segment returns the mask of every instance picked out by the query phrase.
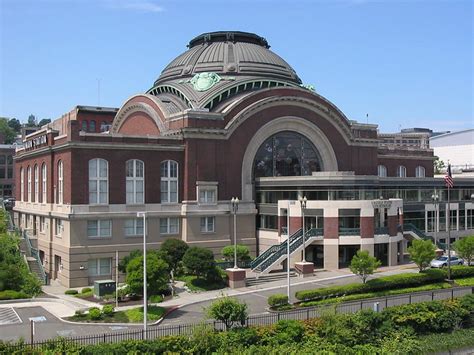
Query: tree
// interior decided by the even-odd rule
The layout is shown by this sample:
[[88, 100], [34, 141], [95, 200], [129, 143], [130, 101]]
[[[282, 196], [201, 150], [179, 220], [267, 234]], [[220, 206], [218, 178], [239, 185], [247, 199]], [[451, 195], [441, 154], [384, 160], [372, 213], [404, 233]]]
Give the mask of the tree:
[[468, 265], [471, 265], [471, 261], [473, 261], [474, 259], [474, 235], [472, 236], [468, 236], [461, 239], [455, 242], [453, 245], [454, 250], [456, 250], [457, 254], [462, 258], [466, 260]]
[[158, 256], [167, 262], [171, 270], [174, 272], [177, 270], [179, 262], [182, 261], [185, 254], [189, 247], [185, 242], [180, 239], [176, 239], [167, 239], [162, 245], [158, 252]]
[[142, 250], [138, 249], [134, 250], [132, 250], [129, 255], [128, 255], [121, 259], [118, 265], [118, 270], [123, 273], [126, 273], [128, 263], [133, 259], [139, 256], [143, 255], [143, 254]]
[[[162, 291], [167, 289], [169, 281], [168, 264], [157, 256], [156, 252], [147, 253], [147, 291], [148, 296], [158, 294]], [[143, 286], [143, 256], [141, 255], [131, 260], [128, 264], [126, 270], [127, 273], [126, 278], [126, 282], [129, 286], [132, 293], [142, 294]]]
[[36, 115], [30, 114], [28, 118], [27, 124], [29, 127], [33, 127], [37, 126], [37, 120], [35, 116]]
[[434, 174], [441, 174], [444, 167], [445, 167], [445, 163], [441, 160], [440, 160], [438, 156], [434, 156], [434, 158], [435, 158], [433, 162], [434, 168]]
[[352, 259], [349, 267], [352, 272], [357, 275], [361, 278], [363, 283], [365, 284], [367, 279], [369, 275], [373, 274], [376, 269], [381, 266], [381, 262], [374, 257], [370, 256], [368, 251], [364, 250], [365, 251], [359, 250], [356, 254]]
[[183, 257], [183, 263], [184, 265], [190, 273], [198, 277], [207, 278], [211, 275], [215, 268], [215, 264], [214, 257], [212, 251], [204, 248], [196, 247], [190, 247], [186, 252]]
[[[237, 260], [238, 262], [242, 262], [250, 260], [250, 252], [248, 247], [243, 245], [238, 245], [236, 246], [237, 252]], [[225, 260], [230, 261], [234, 261], [234, 251], [235, 249], [233, 245], [229, 245], [229, 246], [224, 247], [221, 252]]]
[[15, 141], [16, 135], [15, 131], [9, 126], [8, 122], [9, 122], [7, 118], [1, 117], [0, 120], [0, 135], [2, 135], [4, 141], [0, 143], [5, 144], [11, 144]]
[[9, 127], [13, 129], [14, 132], [19, 133], [20, 133], [22, 125], [21, 124], [19, 120], [15, 118], [13, 118], [8, 121], [8, 123]]
[[212, 303], [206, 311], [209, 317], [223, 322], [227, 331], [231, 328], [235, 322], [240, 322], [243, 326], [248, 316], [247, 304], [239, 302], [237, 299], [223, 296]]
[[38, 127], [42, 127], [42, 126], [47, 124], [51, 122], [51, 119], [43, 119], [39, 121], [38, 126]]
[[411, 260], [416, 263], [419, 268], [420, 272], [424, 270], [436, 256], [436, 251], [435, 253], [436, 248], [434, 244], [429, 240], [413, 240], [412, 246], [407, 249], [410, 255]]

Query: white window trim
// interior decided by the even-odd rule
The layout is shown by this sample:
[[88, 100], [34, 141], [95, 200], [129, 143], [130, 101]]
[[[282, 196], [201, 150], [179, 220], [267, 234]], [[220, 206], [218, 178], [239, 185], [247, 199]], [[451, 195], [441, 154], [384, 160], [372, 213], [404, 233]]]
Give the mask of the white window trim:
[[63, 162], [60, 160], [58, 163], [58, 204], [63, 204], [63, 186], [64, 188], [63, 181]]
[[[132, 160], [128, 160], [125, 165], [127, 170], [127, 164], [131, 161], [133, 162], [133, 177], [130, 177], [126, 176], [126, 200], [126, 204], [144, 204], [145, 202], [145, 165], [143, 161], [136, 159], [132, 159]], [[137, 201], [137, 182], [140, 182], [140, 180], [143, 184], [143, 201]], [[133, 184], [133, 191], [130, 192], [133, 194], [133, 201], [128, 201], [128, 195], [127, 186], [128, 186], [127, 182], [129, 182], [130, 180]], [[143, 177], [138, 177], [136, 176], [137, 168], [137, 164], [140, 163], [143, 165]]]
[[27, 192], [28, 202], [31, 202], [32, 198], [32, 189], [31, 182], [32, 184], [31, 177], [31, 168], [32, 167], [28, 166], [27, 171]]
[[35, 198], [34, 200], [37, 204], [39, 201], [39, 171], [37, 163], [34, 168], [34, 194]]
[[415, 176], [418, 178], [424, 178], [426, 175], [426, 171], [424, 167], [422, 166], [418, 166], [417, 165], [415, 173], [416, 172]]
[[[215, 216], [204, 216], [206, 217], [201, 217], [200, 222], [200, 230], [202, 234], [208, 234], [215, 233], [216, 225], [216, 223]], [[209, 219], [212, 219], [213, 221], [212, 226], [212, 230], [210, 230], [208, 229], [209, 223]], [[203, 228], [201, 223], [204, 218], [205, 220], [205, 227]]]
[[39, 231], [43, 233], [44, 231], [45, 233], [45, 229], [46, 221], [45, 223], [46, 218], [44, 216], [40, 216], [39, 225]]
[[[134, 218], [132, 219], [128, 219], [124, 220], [123, 228], [124, 230], [124, 236], [127, 237], [142, 237], [143, 235], [143, 219], [141, 218]], [[127, 230], [126, 223], [128, 221], [133, 221], [133, 234], [127, 234]], [[136, 231], [138, 230], [138, 223], [141, 222], [142, 222], [142, 231], [140, 232]]]
[[[180, 222], [178, 217], [166, 217], [164, 218], [160, 218], [160, 235], [178, 235], [180, 230]], [[177, 231], [176, 232], [172, 232], [171, 229], [171, 220], [174, 219], [176, 220]], [[161, 229], [161, 225], [162, 221], [166, 221], [166, 232], [162, 232]]]
[[20, 170], [20, 201], [24, 202], [24, 170], [22, 167]]
[[[165, 160], [160, 163], [160, 200], [161, 198], [161, 182], [166, 182], [167, 186], [167, 196], [165, 201], [161, 200], [162, 205], [163, 204], [174, 204], [178, 203], [179, 199], [179, 163], [173, 160]], [[173, 182], [176, 181], [176, 201], [171, 201], [171, 182]], [[166, 163], [167, 165], [167, 171], [168, 173], [166, 177], [161, 177], [161, 165], [163, 164]], [[176, 168], [177, 176], [175, 177], [170, 177], [170, 173], [171, 169], [170, 168], [172, 163], [176, 164]]]
[[[197, 200], [199, 205], [216, 205], [218, 202], [218, 183], [216, 182], [204, 182], [198, 181], [197, 184]], [[212, 201], [208, 201], [207, 197], [207, 193], [211, 192], [211, 190], [214, 194], [214, 200]], [[205, 195], [206, 193], [206, 197], [205, 200], [201, 199], [201, 194], [203, 191]]]
[[63, 221], [60, 219], [56, 218], [54, 221], [54, 235], [57, 237], [62, 237], [62, 233], [64, 229]]
[[[90, 264], [93, 260], [95, 260], [97, 273], [93, 274], [90, 273], [90, 268], [88, 271], [88, 275], [92, 277], [101, 276], [107, 276], [112, 274], [112, 258], [109, 258], [106, 257], [102, 258], [97, 258], [89, 259], [88, 262], [88, 269]], [[100, 265], [100, 260], [106, 260], [104, 259], [109, 259], [109, 268], [107, 273], [102, 274], [100, 271], [101, 270]]]
[[[86, 234], [89, 239], [102, 239], [111, 238], [112, 236], [112, 220], [108, 219], [99, 219], [97, 220], [88, 220], [87, 223], [87, 227]], [[97, 222], [97, 235], [89, 235], [89, 222]], [[104, 235], [100, 234], [102, 229], [100, 224], [107, 222], [108, 222], [110, 227], [108, 234]]]
[[[89, 190], [89, 204], [94, 205], [107, 205], [109, 202], [109, 179], [108, 181], [109, 173], [109, 165], [107, 160], [100, 158], [96, 158], [89, 160], [88, 165], [89, 173], [89, 177], [88, 181], [90, 186], [90, 181], [92, 180], [96, 181], [97, 185], [97, 190], [95, 194], [95, 201], [91, 201], [90, 196], [91, 192]], [[100, 181], [106, 181], [106, 201], [102, 203], [100, 201], [100, 192], [101, 194], [100, 185]], [[96, 164], [97, 177], [90, 177], [90, 171], [89, 166], [91, 161], [94, 161]], [[100, 177], [100, 161], [104, 161], [106, 163], [107, 177]]]
[[385, 165], [379, 164], [381, 165], [378, 165], [377, 169], [377, 173], [378, 177], [387, 177], [387, 169]]
[[43, 163], [42, 166], [42, 203], [47, 203], [47, 175], [46, 177], [47, 171], [47, 167], [45, 163]]
[[399, 165], [397, 168], [397, 177], [402, 177], [402, 178], [406, 177], [406, 167], [402, 165]]

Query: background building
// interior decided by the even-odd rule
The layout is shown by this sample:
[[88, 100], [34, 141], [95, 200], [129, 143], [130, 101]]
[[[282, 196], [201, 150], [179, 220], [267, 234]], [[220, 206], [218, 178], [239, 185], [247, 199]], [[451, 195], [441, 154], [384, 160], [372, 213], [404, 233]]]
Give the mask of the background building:
[[[146, 93], [133, 96], [118, 110], [81, 106], [26, 138], [23, 148], [17, 150], [15, 221], [37, 241], [43, 265], [50, 276], [69, 287], [91, 284], [94, 280], [113, 277], [113, 259], [117, 250], [120, 258], [142, 245], [143, 224], [136, 212], [147, 212], [149, 248], [158, 248], [166, 238], [180, 238], [191, 245], [209, 248], [218, 256], [222, 248], [232, 241], [231, 198], [239, 197], [237, 243], [249, 246], [252, 254], [259, 255], [252, 266], [255, 271], [264, 273], [280, 267], [285, 261], [280, 251], [289, 233], [295, 261], [301, 260], [302, 240], [302, 211], [305, 215], [308, 258], [319, 267], [333, 268], [344, 267], [358, 249], [365, 249], [388, 265], [401, 263], [408, 239], [424, 237], [415, 225], [405, 234], [403, 228], [407, 220], [424, 228], [434, 188], [442, 191], [442, 179], [433, 179], [433, 153], [424, 134], [416, 136], [417, 142], [392, 142], [377, 132], [377, 126], [348, 120], [334, 104], [304, 85], [290, 65], [273, 52], [265, 39], [254, 34], [241, 32], [216, 32], [201, 35], [190, 41], [188, 49], [169, 64]], [[472, 216], [472, 203], [457, 203], [456, 218]], [[462, 200], [472, 189], [472, 180], [456, 194], [456, 201]], [[293, 201], [304, 196], [308, 199], [306, 210]], [[455, 225], [464, 231], [471, 224]], [[90, 128], [93, 119], [96, 129]], [[98, 121], [104, 129], [98, 130]]]

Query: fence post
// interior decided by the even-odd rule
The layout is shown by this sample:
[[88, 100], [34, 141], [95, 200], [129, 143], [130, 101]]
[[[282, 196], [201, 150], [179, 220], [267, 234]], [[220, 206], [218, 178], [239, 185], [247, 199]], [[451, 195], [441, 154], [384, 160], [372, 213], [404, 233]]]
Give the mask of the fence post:
[[413, 303], [412, 302], [412, 296], [413, 295], [409, 294], [409, 304]]
[[307, 320], [309, 320], [309, 313], [310, 309], [308, 307], [306, 314], [307, 313], [306, 321]]
[[451, 300], [455, 299], [454, 298], [454, 288], [451, 288]]
[[142, 329], [141, 332], [141, 340], [144, 340], [144, 329]]
[[434, 291], [432, 291], [431, 294], [432, 298], [431, 296], [433, 302], [434, 300]]
[[364, 309], [363, 308], [363, 301], [361, 301], [360, 304], [360, 310]]
[[277, 320], [280, 321], [280, 314], [278, 311], [277, 316]]
[[105, 344], [106, 342], [106, 335], [104, 332], [103, 336], [103, 340]]

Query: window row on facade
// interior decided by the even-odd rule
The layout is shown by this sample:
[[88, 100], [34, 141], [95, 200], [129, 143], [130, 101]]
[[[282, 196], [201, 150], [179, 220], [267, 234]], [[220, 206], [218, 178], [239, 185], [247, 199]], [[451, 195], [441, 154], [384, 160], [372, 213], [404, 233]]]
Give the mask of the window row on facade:
[[[397, 167], [396, 173], [396, 177], [407, 177], [407, 170], [405, 166], [401, 165]], [[422, 166], [417, 166], [415, 169], [415, 177], [420, 178], [424, 178], [425, 176], [425, 168]], [[387, 169], [385, 165], [378, 165], [378, 170], [377, 168], [378, 176], [381, 177], [387, 177]]]

